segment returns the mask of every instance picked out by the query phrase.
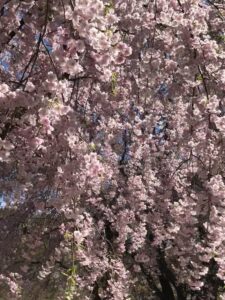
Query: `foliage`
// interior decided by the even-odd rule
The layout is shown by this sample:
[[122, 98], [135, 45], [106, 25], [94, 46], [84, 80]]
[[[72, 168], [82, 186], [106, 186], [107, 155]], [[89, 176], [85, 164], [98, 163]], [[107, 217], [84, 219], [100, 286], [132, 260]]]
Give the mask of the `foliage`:
[[225, 299], [225, 244], [224, 240], [225, 210], [225, 51], [225, 3], [221, 0], [113, 0], [26, 0], [22, 1], [4, 0], [0, 2], [0, 128], [0, 299], [5, 300], [17, 299], [32, 300], [62, 299], [79, 300], [196, 300]]

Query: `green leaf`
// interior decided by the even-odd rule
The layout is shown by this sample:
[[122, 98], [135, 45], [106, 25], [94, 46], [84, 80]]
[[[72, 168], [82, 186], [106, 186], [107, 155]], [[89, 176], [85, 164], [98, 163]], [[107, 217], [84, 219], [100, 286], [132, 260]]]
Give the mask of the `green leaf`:
[[201, 74], [198, 74], [196, 77], [196, 81], [203, 81], [203, 78]]
[[113, 9], [113, 4], [111, 0], [110, 3], [106, 4], [104, 8], [104, 14], [105, 16], [109, 14], [111, 12], [109, 11]]

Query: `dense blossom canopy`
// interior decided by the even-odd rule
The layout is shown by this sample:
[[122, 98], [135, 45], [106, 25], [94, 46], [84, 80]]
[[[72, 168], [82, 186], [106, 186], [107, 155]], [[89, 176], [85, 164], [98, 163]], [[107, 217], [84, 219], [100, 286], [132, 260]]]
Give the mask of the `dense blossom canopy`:
[[51, 300], [152, 300], [225, 299], [225, 241], [224, 237], [225, 215], [225, 2], [220, 0], [0, 0], [0, 184], [1, 198], [0, 221], [0, 299]]

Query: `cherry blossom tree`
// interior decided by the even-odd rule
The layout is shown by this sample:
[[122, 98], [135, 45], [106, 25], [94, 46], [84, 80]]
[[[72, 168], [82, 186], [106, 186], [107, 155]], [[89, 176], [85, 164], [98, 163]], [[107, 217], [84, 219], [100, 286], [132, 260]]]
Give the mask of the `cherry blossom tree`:
[[225, 216], [225, 2], [220, 0], [7, 0], [0, 0], [0, 188], [1, 194], [0, 225], [0, 299], [69, 300], [165, 300], [225, 300], [225, 240], [224, 236]]

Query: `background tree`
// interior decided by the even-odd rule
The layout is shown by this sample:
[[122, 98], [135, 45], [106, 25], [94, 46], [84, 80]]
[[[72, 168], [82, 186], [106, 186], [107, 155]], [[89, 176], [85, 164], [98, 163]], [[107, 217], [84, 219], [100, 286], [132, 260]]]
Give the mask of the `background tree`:
[[25, 1], [6, 0], [0, 2], [0, 186], [2, 196], [0, 215], [0, 299], [29, 299], [142, 300], [225, 299], [224, 286], [225, 275], [224, 215], [225, 167], [224, 163], [225, 95], [224, 13], [225, 5], [223, 1], [178, 0], [116, 0], [112, 1], [90, 0], [33, 0]]

